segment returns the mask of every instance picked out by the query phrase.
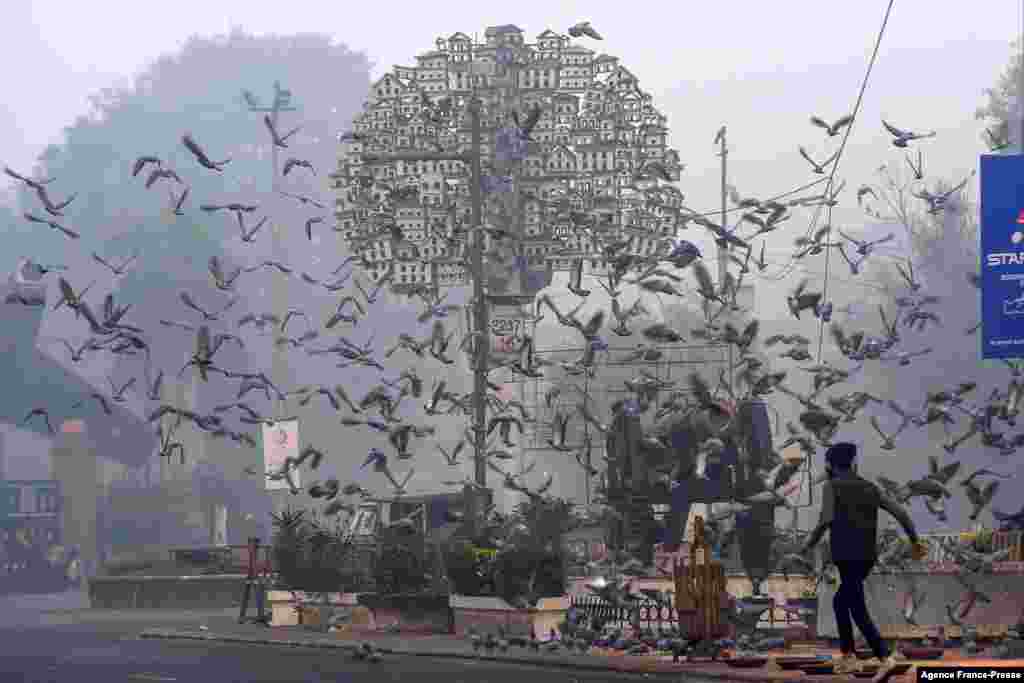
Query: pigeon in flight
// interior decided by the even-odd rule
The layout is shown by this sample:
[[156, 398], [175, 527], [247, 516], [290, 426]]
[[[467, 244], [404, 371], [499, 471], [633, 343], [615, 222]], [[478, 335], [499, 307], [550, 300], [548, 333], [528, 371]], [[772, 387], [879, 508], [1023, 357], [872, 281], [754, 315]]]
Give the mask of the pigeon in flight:
[[288, 148], [287, 140], [290, 138], [301, 129], [301, 125], [296, 127], [284, 135], [283, 136], [279, 135], [275, 125], [269, 115], [264, 115], [264, 123], [271, 135], [272, 141], [274, 146], [280, 148]]
[[812, 124], [825, 130], [830, 137], [834, 137], [838, 135], [842, 129], [850, 125], [854, 119], [854, 115], [850, 114], [841, 117], [834, 122], [830, 124], [823, 119], [817, 116], [813, 116], [809, 119]]
[[48, 225], [51, 228], [59, 231], [69, 238], [72, 239], [80, 239], [80, 234], [79, 233], [66, 227], [51, 219], [42, 218], [30, 212], [25, 212], [23, 215], [26, 220], [30, 222]]
[[568, 33], [570, 36], [575, 38], [588, 37], [595, 40], [603, 40], [602, 36], [592, 27], [589, 21], [582, 21], [577, 23], [568, 29]]
[[288, 158], [285, 162], [283, 169], [282, 175], [287, 176], [292, 169], [297, 167], [301, 168], [305, 168], [311, 171], [316, 176], [316, 172], [314, 166], [310, 161], [294, 158]]
[[892, 144], [897, 147], [906, 148], [909, 142], [927, 138], [935, 137], [937, 133], [934, 131], [927, 133], [916, 133], [912, 131], [899, 129], [893, 126], [883, 119], [882, 123], [885, 128], [893, 137]]
[[839, 152], [837, 151], [821, 163], [818, 162], [813, 159], [805, 147], [799, 145], [798, 149], [800, 154], [812, 167], [815, 174], [821, 175], [825, 175], [825, 168], [832, 164], [838, 157]]
[[190, 134], [187, 133], [182, 136], [182, 143], [191, 154], [195, 157], [199, 164], [208, 169], [219, 172], [223, 172], [223, 166], [231, 162], [231, 158], [216, 162], [211, 160]]

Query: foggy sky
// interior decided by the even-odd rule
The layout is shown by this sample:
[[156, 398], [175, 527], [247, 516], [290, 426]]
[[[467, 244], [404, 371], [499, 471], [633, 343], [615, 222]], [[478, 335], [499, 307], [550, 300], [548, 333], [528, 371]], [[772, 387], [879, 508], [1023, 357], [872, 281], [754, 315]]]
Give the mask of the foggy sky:
[[[462, 1], [438, 4], [403, 2], [392, 4], [385, 15], [371, 8], [304, 2], [278, 7], [227, 0], [214, 4], [186, 0], [170, 5], [141, 5], [110, 0], [79, 4], [50, 1], [12, 4], [0, 26], [0, 56], [5, 64], [31, 64], [31, 68], [7, 70], [5, 106], [0, 107], [0, 145], [6, 165], [27, 170], [46, 144], [58, 141], [63, 127], [88, 110], [88, 94], [124, 82], [161, 54], [176, 51], [189, 35], [222, 33], [236, 25], [258, 34], [326, 31], [355, 51], [365, 50], [376, 63], [375, 77], [395, 64], [414, 65], [414, 55], [433, 49], [433, 39], [459, 31], [481, 35], [487, 25], [515, 22], [531, 38], [548, 27], [561, 31], [579, 19], [589, 19], [607, 39], [587, 46], [620, 57], [669, 120], [669, 145], [678, 149], [686, 166], [679, 184], [688, 207], [701, 211], [719, 208], [719, 166], [710, 140], [721, 123], [729, 125], [729, 177], [743, 195], [767, 197], [816, 179], [796, 152], [798, 143], [825, 157], [839, 138], [829, 141], [806, 121], [812, 112], [830, 120], [851, 111], [886, 4], [881, 0], [828, 7], [809, 0], [785, 0], [767, 5], [745, 2], [740, 13], [734, 5], [678, 3], [639, 8], [612, 4], [521, 2], [500, 7]], [[937, 130], [938, 138], [924, 143], [926, 170], [945, 177], [959, 177], [976, 167], [981, 127], [972, 114], [1009, 59], [1011, 42], [1021, 22], [1017, 0], [987, 0], [984, 13], [918, 0], [897, 2], [838, 176], [849, 181], [843, 205], [834, 212], [833, 224], [874, 233], [888, 228], [868, 224], [852, 199], [857, 185], [874, 180], [873, 171], [881, 162], [903, 163], [878, 120], [884, 116], [897, 126]], [[765, 323], [763, 335], [790, 328], [817, 339], [818, 326], [810, 321], [794, 328], [785, 316], [782, 298], [801, 273], [820, 278], [824, 264], [810, 260], [783, 282], [757, 281], [757, 314]], [[833, 259], [830, 283], [837, 306], [878, 294], [872, 283], [854, 279]], [[769, 260], [784, 262], [793, 238], [805, 231], [812, 212], [799, 212], [769, 243]], [[698, 244], [713, 267], [714, 246], [694, 227], [681, 236]], [[331, 88], [331, 76], [324, 74], [324, 88]], [[118, 22], [104, 20], [116, 12]]]

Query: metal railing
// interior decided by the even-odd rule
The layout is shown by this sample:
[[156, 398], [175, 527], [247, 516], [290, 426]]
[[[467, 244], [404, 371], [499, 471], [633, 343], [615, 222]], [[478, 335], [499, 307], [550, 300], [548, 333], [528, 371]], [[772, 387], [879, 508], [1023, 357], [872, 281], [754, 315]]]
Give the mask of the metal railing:
[[[247, 574], [250, 564], [250, 550], [248, 545], [212, 545], [208, 546], [173, 547], [168, 549], [168, 553], [171, 560], [178, 564], [202, 565], [209, 568], [217, 573], [232, 574]], [[257, 555], [255, 559], [255, 567], [258, 574], [269, 574], [272, 570], [272, 546], [262, 545], [257, 548]]]
[[[580, 611], [588, 620], [596, 619], [609, 626], [622, 627], [633, 625], [654, 630], [679, 627], [680, 623], [684, 623], [674, 606], [674, 592], [668, 592], [670, 605], [659, 604], [653, 600], [642, 600], [625, 607], [614, 606], [596, 595], [571, 595], [570, 600], [570, 608]], [[807, 626], [795, 610], [783, 607], [773, 599], [758, 625], [758, 629], [774, 629], [790, 626]]]
[[[926, 563], [939, 564], [944, 564], [956, 561], [944, 546], [944, 542], [959, 543], [964, 536], [961, 532], [922, 533], [921, 538], [929, 543], [929, 553], [926, 559]], [[1007, 548], [1011, 549], [1010, 555], [1007, 561], [1014, 562], [1024, 561], [1024, 532], [1018, 531], [993, 531], [992, 536], [992, 543], [991, 552], [997, 552]]]

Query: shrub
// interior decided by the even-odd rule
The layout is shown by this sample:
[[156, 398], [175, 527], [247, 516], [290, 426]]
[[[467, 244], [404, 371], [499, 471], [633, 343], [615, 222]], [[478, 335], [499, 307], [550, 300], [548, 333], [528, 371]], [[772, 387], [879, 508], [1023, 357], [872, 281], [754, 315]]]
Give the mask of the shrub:
[[457, 594], [471, 596], [484, 595], [487, 589], [488, 579], [488, 562], [478, 557], [470, 543], [459, 542], [451, 545], [445, 549], [444, 558], [445, 567], [451, 591]]
[[425, 572], [422, 559], [413, 551], [402, 545], [384, 545], [375, 567], [374, 576], [378, 593], [387, 594], [402, 594], [422, 591], [429, 582], [429, 578]]
[[564, 594], [566, 583], [564, 569], [564, 557], [560, 550], [547, 550], [523, 547], [513, 547], [498, 554], [493, 566], [495, 589], [497, 594], [511, 604], [518, 607], [534, 606], [539, 598], [549, 596], [558, 596]]
[[357, 577], [343, 568], [353, 551], [353, 543], [346, 539], [340, 529], [330, 529], [314, 520], [307, 519], [305, 511], [286, 509], [279, 515], [274, 515], [273, 520], [275, 530], [272, 549], [273, 559], [279, 585], [284, 588], [314, 593], [327, 593], [347, 590]]

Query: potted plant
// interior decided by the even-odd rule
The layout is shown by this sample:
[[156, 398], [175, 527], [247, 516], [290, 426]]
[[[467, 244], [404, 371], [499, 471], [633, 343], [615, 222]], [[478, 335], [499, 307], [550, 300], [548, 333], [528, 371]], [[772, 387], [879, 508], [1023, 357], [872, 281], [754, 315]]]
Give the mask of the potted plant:
[[325, 627], [335, 607], [331, 602], [340, 600], [340, 595], [356, 577], [343, 568], [354, 548], [353, 543], [337, 528], [330, 528], [315, 520], [308, 518], [305, 511], [288, 508], [273, 517], [275, 529], [272, 548], [273, 562], [276, 569], [276, 589], [267, 596], [275, 623], [295, 623]]
[[566, 501], [539, 496], [532, 496], [505, 519], [495, 518], [485, 525], [486, 535], [475, 539], [471, 547], [453, 548], [449, 553], [448, 578], [454, 590], [452, 601], [456, 632], [460, 633], [470, 628], [492, 628], [496, 621], [513, 630], [547, 634], [565, 618], [566, 562], [562, 546], [562, 534], [573, 522], [572, 508]]
[[423, 543], [415, 541], [415, 536], [384, 534], [374, 569], [376, 593], [359, 593], [358, 603], [371, 610], [377, 627], [396, 627], [401, 630], [418, 632], [449, 633], [452, 627], [448, 595], [427, 591], [430, 578]]

